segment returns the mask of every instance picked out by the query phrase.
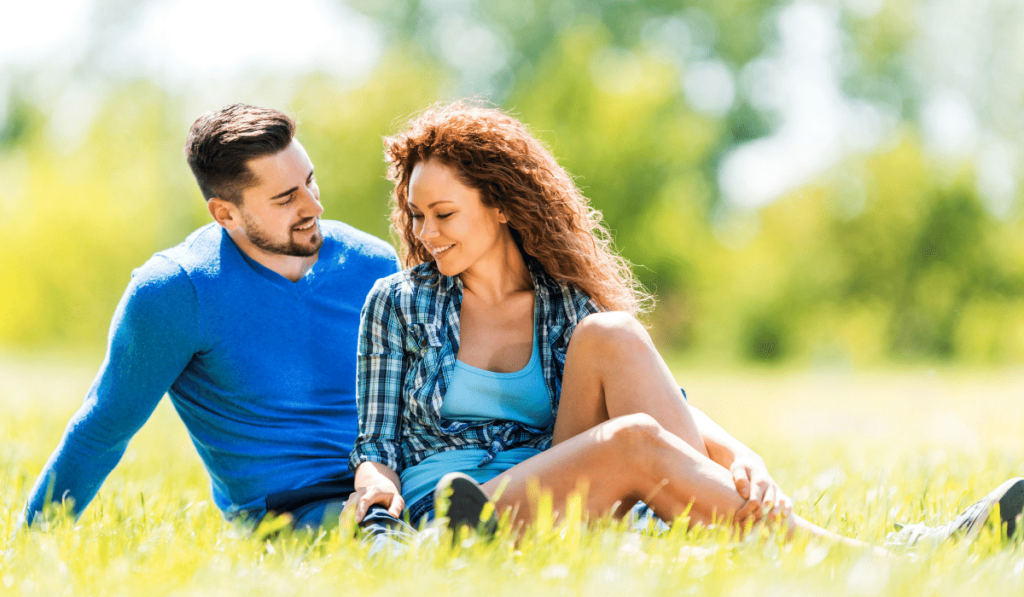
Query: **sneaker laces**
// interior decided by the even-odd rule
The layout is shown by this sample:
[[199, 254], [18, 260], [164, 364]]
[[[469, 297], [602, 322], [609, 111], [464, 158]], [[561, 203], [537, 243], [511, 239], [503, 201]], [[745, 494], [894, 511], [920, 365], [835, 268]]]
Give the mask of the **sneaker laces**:
[[922, 523], [901, 525], [897, 523], [897, 532], [891, 532], [887, 535], [885, 547], [892, 548], [910, 548], [927, 546], [936, 547], [952, 537], [967, 534], [987, 519], [993, 505], [990, 501], [986, 499], [975, 503], [966, 509], [952, 521], [936, 527], [931, 527]]

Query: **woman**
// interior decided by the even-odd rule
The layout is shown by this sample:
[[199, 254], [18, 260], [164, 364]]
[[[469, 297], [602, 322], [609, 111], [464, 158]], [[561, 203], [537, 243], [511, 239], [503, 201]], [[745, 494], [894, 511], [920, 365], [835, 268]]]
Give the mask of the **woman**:
[[360, 431], [350, 462], [356, 474], [356, 518], [360, 520], [371, 505], [382, 505], [397, 517], [407, 506], [413, 524], [433, 511], [433, 486], [446, 472], [461, 471], [476, 479], [490, 496], [503, 484], [498, 510], [511, 509], [517, 523], [527, 523], [535, 516], [529, 488], [533, 480], [552, 493], [557, 511], [572, 492], [585, 487], [589, 515], [624, 514], [639, 500], [646, 501], [663, 520], [671, 521], [687, 512], [691, 523], [736, 522], [768, 514], [814, 534], [844, 540], [791, 514], [792, 502], [771, 478], [761, 458], [687, 403], [636, 315], [649, 301], [624, 261], [610, 249], [607, 231], [566, 172], [520, 122], [497, 110], [456, 103], [422, 112], [399, 134], [386, 139], [389, 179], [395, 183], [392, 223], [402, 242], [407, 270], [379, 281], [366, 300], [360, 333], [357, 389]]

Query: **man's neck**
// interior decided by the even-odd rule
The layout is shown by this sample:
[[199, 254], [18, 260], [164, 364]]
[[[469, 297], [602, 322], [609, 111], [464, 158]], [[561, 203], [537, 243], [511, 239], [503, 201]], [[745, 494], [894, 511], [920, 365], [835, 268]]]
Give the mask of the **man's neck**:
[[268, 252], [251, 243], [243, 234], [234, 234], [229, 231], [229, 236], [238, 248], [250, 258], [270, 270], [293, 282], [299, 282], [317, 261], [319, 252], [309, 257], [303, 257], [284, 255]]

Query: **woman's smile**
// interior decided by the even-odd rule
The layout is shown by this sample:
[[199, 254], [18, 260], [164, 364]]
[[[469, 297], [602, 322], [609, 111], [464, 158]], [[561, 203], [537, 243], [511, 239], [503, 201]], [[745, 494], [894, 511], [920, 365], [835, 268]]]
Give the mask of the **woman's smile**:
[[426, 246], [434, 256], [436, 258], [445, 253], [456, 245], [452, 244], [436, 247], [429, 245]]

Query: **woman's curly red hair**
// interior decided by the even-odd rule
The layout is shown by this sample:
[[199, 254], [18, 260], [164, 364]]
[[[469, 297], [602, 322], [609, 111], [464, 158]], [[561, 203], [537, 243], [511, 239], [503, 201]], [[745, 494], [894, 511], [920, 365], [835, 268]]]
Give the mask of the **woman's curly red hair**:
[[630, 312], [635, 315], [648, 309], [651, 299], [636, 279], [628, 263], [611, 249], [610, 236], [601, 221], [601, 213], [592, 208], [571, 177], [557, 162], [544, 145], [518, 120], [497, 109], [480, 107], [457, 102], [433, 107], [413, 117], [401, 133], [385, 138], [388, 179], [395, 183], [391, 218], [393, 229], [402, 241], [402, 253], [406, 268], [433, 261], [433, 257], [414, 234], [408, 207], [409, 180], [417, 164], [433, 159], [453, 168], [463, 183], [479, 191], [484, 204], [502, 210], [522, 251], [537, 260], [548, 275], [561, 282], [572, 284], [584, 291], [604, 309]]

